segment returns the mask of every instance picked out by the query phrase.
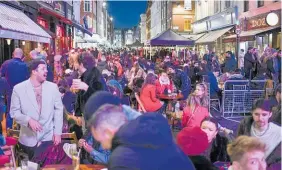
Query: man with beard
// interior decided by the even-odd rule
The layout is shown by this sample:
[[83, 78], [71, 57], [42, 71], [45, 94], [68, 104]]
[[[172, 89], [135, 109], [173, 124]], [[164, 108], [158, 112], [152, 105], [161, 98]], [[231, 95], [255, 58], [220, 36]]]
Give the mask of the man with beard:
[[41, 144], [50, 144], [53, 139], [54, 145], [58, 145], [61, 141], [61, 137], [63, 122], [63, 106], [60, 93], [56, 84], [46, 81], [47, 77], [47, 65], [44, 60], [35, 59], [31, 61], [30, 66], [31, 74], [30, 79], [16, 85], [13, 90], [11, 102], [11, 107], [10, 112], [11, 116], [20, 126], [19, 147], [24, 153], [28, 154], [28, 158], [30, 159], [33, 157], [36, 150]]
[[258, 99], [258, 100], [254, 102], [252, 109], [252, 117], [247, 117], [240, 123], [238, 131], [238, 136], [241, 135], [245, 135], [255, 137], [260, 139], [266, 146], [266, 150], [265, 155], [268, 166], [275, 164], [279, 162], [281, 163], [281, 127], [269, 121], [272, 115], [271, 109], [271, 104], [269, 100], [263, 99]]

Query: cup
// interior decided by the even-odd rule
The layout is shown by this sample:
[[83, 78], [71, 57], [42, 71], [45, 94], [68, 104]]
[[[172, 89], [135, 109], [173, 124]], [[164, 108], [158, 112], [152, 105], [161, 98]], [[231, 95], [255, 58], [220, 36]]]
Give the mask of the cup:
[[28, 170], [28, 160], [22, 160], [21, 163], [21, 170]]
[[80, 162], [80, 160], [78, 154], [74, 155], [72, 155], [72, 165], [74, 169], [75, 170], [79, 170]]

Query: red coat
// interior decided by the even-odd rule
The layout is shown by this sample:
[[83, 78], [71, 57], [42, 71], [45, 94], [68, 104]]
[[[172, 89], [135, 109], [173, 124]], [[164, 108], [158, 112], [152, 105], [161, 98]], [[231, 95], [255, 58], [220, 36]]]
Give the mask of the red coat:
[[[209, 117], [209, 113], [207, 107], [197, 106], [194, 112], [194, 114], [192, 114], [192, 111], [190, 107], [188, 106], [184, 108], [183, 113], [182, 123], [182, 127], [196, 127], [194, 126], [200, 127], [202, 120], [203, 120], [207, 117]], [[190, 119], [191, 117], [191, 121]]]
[[156, 87], [157, 86], [148, 84], [142, 90], [140, 94], [140, 99], [144, 107], [147, 112], [154, 112], [158, 110], [162, 107], [162, 105], [159, 99], [157, 98], [156, 93]]
[[156, 80], [156, 85], [157, 93], [159, 94], [163, 94], [165, 89], [167, 89], [171, 91], [172, 93], [173, 89], [173, 85], [171, 81], [170, 80], [170, 84], [168, 85], [161, 85], [159, 81], [160, 80]]

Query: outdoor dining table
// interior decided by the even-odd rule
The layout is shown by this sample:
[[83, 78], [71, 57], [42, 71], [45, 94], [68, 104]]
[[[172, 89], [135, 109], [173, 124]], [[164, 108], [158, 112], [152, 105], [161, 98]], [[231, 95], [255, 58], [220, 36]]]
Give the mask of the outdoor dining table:
[[[57, 164], [59, 165], [48, 165], [41, 169], [44, 170], [74, 170], [74, 167], [71, 165], [61, 165]], [[101, 165], [87, 165], [81, 164], [79, 168], [79, 170], [103, 170], [101, 169], [106, 168], [105, 166]]]
[[157, 97], [162, 100], [170, 100], [168, 101], [175, 100], [179, 100], [183, 98], [183, 95], [180, 93], [176, 94], [158, 94]]

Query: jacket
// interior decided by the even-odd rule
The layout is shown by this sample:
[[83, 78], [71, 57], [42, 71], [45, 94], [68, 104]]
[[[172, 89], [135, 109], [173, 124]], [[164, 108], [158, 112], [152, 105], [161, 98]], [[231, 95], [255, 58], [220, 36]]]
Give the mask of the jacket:
[[[252, 124], [254, 121], [252, 117], [245, 117], [240, 123], [237, 134], [238, 136], [241, 135], [245, 135], [250, 136], [251, 134], [251, 128]], [[281, 162], [281, 141], [280, 143], [272, 152], [266, 159], [267, 165], [270, 166], [279, 162], [280, 164]]]
[[165, 89], [170, 90], [172, 93], [173, 89], [173, 85], [171, 81], [170, 80], [170, 84], [165, 84], [161, 85], [159, 80], [156, 80], [156, 85], [157, 93], [159, 94], [163, 94], [165, 91]]
[[202, 120], [209, 116], [209, 113], [207, 108], [202, 106], [196, 106], [194, 113], [192, 111], [190, 107], [188, 106], [184, 108], [183, 113], [182, 123], [182, 127], [196, 127], [194, 126], [200, 127]]
[[[14, 87], [11, 102], [10, 115], [17, 123], [21, 125], [20, 128], [19, 142], [25, 146], [34, 147], [38, 142], [43, 141], [52, 141], [54, 134], [61, 135], [62, 131], [63, 123], [63, 106], [60, 93], [56, 84], [46, 81], [42, 85], [42, 104], [41, 112], [40, 112], [33, 89], [30, 79], [18, 84]], [[29, 126], [28, 123], [31, 118], [39, 122], [42, 126], [42, 131], [38, 132], [34, 132]]]
[[108, 169], [111, 170], [126, 170], [124, 169], [133, 170], [195, 170], [194, 166], [190, 159], [187, 157], [175, 143], [172, 135], [170, 127], [166, 119], [162, 115], [153, 113], [148, 113], [138, 117], [134, 120], [130, 121], [122, 126], [115, 135], [115, 136], [112, 142], [112, 153], [109, 160]]
[[157, 86], [148, 84], [143, 87], [140, 94], [140, 99], [146, 110], [146, 111], [150, 112], [154, 112], [158, 110], [162, 107], [162, 105], [159, 99], [157, 98], [156, 93], [156, 87]]

